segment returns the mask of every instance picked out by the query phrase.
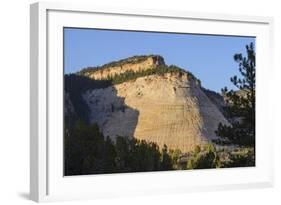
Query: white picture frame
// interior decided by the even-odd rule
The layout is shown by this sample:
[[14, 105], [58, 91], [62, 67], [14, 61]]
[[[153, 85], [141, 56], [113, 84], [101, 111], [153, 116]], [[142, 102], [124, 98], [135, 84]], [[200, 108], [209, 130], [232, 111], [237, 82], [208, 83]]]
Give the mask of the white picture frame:
[[[51, 3], [42, 2], [31, 5], [30, 20], [30, 107], [30, 198], [38, 202], [45, 201], [79, 199], [147, 194], [168, 193], [241, 188], [264, 187], [273, 186], [273, 134], [270, 128], [272, 113], [265, 108], [271, 106], [270, 98], [270, 88], [269, 75], [272, 70], [273, 19], [269, 17], [248, 16], [190, 12], [184, 11], [170, 11], [115, 8], [99, 8], [91, 4]], [[63, 76], [62, 41], [63, 40], [62, 27], [77, 27], [156, 31], [197, 33], [210, 34], [257, 36], [257, 121], [256, 168], [238, 168], [186, 171], [172, 171], [140, 173], [80, 176], [74, 177], [64, 177], [62, 170], [63, 163], [62, 125], [63, 86], [62, 88]], [[266, 140], [262, 137], [266, 135]]]

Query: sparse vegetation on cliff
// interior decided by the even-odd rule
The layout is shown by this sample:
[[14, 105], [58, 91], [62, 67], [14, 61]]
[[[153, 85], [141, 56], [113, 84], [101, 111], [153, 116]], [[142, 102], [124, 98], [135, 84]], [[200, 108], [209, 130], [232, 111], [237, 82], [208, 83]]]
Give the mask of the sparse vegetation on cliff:
[[113, 84], [119, 84], [128, 81], [138, 79], [136, 78], [152, 75], [163, 75], [167, 73], [175, 73], [179, 74], [179, 76], [186, 74], [188, 75], [195, 80], [197, 80], [193, 74], [178, 67], [174, 65], [166, 66], [168, 65], [161, 65], [154, 68], [149, 69], [145, 70], [142, 70], [137, 72], [131, 71], [127, 71], [123, 73], [112, 76], [110, 76], [106, 79], [109, 81]]
[[[125, 82], [129, 80], [133, 80], [139, 78], [137, 77], [142, 77], [155, 74], [162, 75], [166, 73], [177, 73], [181, 75], [187, 74], [195, 80], [196, 79], [200, 84], [200, 81], [191, 73], [177, 66], [173, 65], [169, 66], [165, 64], [163, 57], [156, 55], [142, 55], [138, 56], [135, 56], [124, 59], [118, 61], [114, 61], [104, 65], [96, 67], [91, 67], [85, 68], [76, 73], [77, 75], [82, 76], [88, 77], [96, 80], [96, 77], [91, 75], [100, 72], [100, 76], [98, 75], [97, 79], [109, 80], [113, 84], [117, 84]], [[141, 67], [143, 62], [149, 59], [153, 62], [148, 63], [145, 68]], [[131, 68], [127, 65], [131, 65], [134, 64], [140, 64], [140, 67], [136, 69]], [[110, 72], [118, 68], [115, 67], [121, 67], [123, 66], [127, 66], [125, 69], [123, 68], [117, 72], [116, 71], [111, 74]], [[104, 75], [103, 71], [104, 70], [109, 73]]]
[[105, 64], [101, 66], [92, 67], [88, 67], [83, 69], [78, 72], [81, 76], [82, 75], [86, 74], [90, 72], [94, 72], [100, 70], [108, 68], [113, 67], [121, 66], [125, 64], [135, 64], [140, 63], [151, 57], [163, 58], [161, 56], [155, 55], [138, 55], [134, 56], [127, 58], [116, 61], [113, 61], [109, 63]]

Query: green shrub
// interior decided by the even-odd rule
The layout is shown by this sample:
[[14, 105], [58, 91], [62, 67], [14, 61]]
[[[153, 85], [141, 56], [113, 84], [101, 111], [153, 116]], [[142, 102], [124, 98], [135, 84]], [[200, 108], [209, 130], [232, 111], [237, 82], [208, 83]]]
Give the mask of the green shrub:
[[243, 149], [237, 152], [231, 152], [229, 155], [229, 161], [226, 163], [225, 163], [224, 167], [248, 167], [255, 166], [255, 152], [254, 148], [243, 148]]
[[200, 169], [217, 168], [221, 166], [219, 158], [216, 152], [216, 148], [211, 144], [206, 144], [201, 152], [201, 148], [199, 146], [194, 149], [196, 150], [192, 153], [187, 162], [187, 169]]
[[177, 73], [180, 75], [186, 74], [193, 78], [197, 80], [192, 73], [186, 71], [178, 67], [173, 65], [169, 66], [165, 65], [161, 65], [154, 68], [150, 68], [145, 70], [137, 71], [139, 72], [130, 71], [130, 70], [123, 73], [112, 76], [108, 76], [108, 77], [109, 78], [105, 79], [113, 84], [119, 84], [128, 81], [138, 79], [136, 78], [152, 75], [163, 75], [167, 73]]

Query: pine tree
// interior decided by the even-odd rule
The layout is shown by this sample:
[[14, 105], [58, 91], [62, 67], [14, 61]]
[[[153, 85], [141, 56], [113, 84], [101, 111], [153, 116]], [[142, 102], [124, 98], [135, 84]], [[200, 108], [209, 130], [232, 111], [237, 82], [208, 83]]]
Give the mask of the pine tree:
[[234, 60], [238, 63], [239, 67], [239, 71], [241, 75], [241, 78], [235, 76], [230, 79], [235, 86], [239, 90], [228, 90], [226, 86], [222, 91], [223, 95], [225, 96], [227, 105], [224, 110], [226, 117], [229, 119], [230, 125], [224, 125], [220, 123], [216, 132], [216, 133], [220, 138], [215, 142], [222, 144], [234, 144], [242, 146], [255, 146], [255, 71], [255, 65], [256, 67], [255, 58], [255, 53], [254, 44], [250, 43], [249, 45], [246, 45], [247, 56], [245, 57], [241, 54], [234, 54]]
[[168, 153], [168, 148], [166, 144], [165, 143], [163, 149], [162, 147], [161, 160], [161, 170], [172, 170], [173, 168], [172, 160]]

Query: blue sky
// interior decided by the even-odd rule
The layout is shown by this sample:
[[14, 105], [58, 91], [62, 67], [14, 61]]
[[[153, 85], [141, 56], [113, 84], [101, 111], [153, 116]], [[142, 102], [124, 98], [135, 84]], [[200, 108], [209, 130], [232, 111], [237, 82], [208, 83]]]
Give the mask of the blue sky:
[[164, 57], [166, 64], [174, 64], [193, 73], [201, 82], [204, 87], [219, 92], [225, 86], [230, 88], [234, 88], [229, 79], [234, 75], [239, 74], [237, 63], [232, 59], [235, 53], [245, 53], [245, 45], [255, 41], [254, 37], [221, 36], [215, 35], [178, 34], [170, 33], [139, 32], [127, 31], [117, 31], [89, 29], [64, 28], [64, 59], [65, 73], [73, 73], [89, 66], [98, 66], [106, 63], [135, 55], [142, 55], [157, 54]]

